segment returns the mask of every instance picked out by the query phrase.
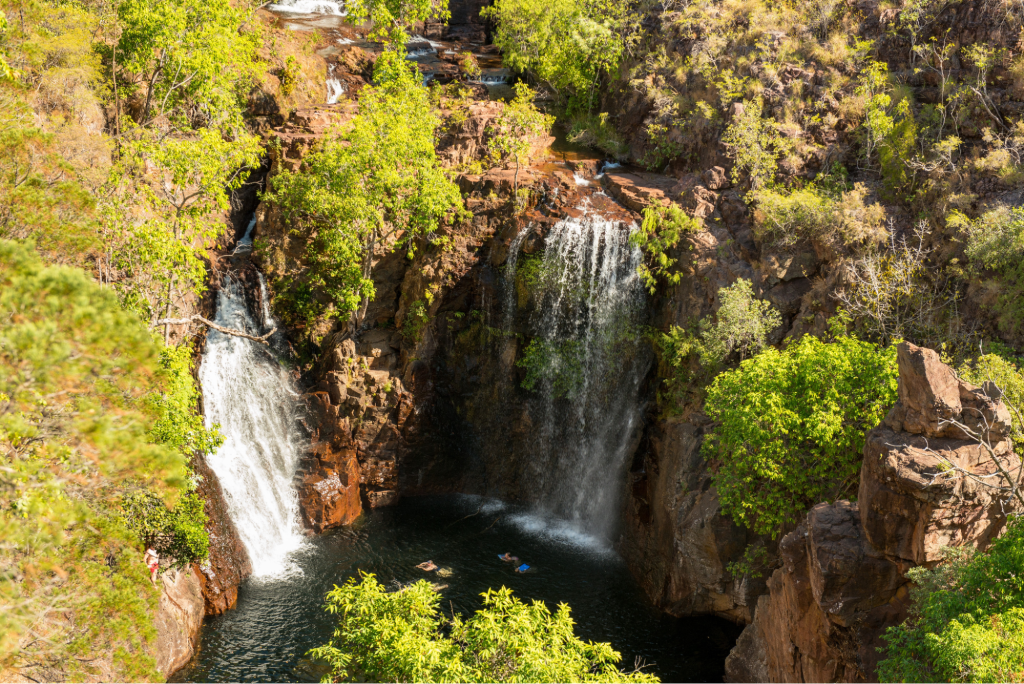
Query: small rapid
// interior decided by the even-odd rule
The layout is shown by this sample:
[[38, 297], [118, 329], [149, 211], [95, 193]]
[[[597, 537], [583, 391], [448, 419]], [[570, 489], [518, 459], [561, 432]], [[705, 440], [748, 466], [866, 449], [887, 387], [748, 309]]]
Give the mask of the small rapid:
[[[207, 459], [222, 487], [231, 517], [249, 554], [256, 578], [283, 574], [293, 569], [287, 555], [303, 546], [304, 537], [300, 528], [297, 496], [292, 482], [305, 440], [297, 421], [297, 389], [289, 373], [266, 346], [248, 339], [211, 330], [208, 334], [199, 373], [203, 390], [207, 426], [218, 425], [225, 442]], [[258, 336], [267, 332], [275, 324], [269, 313], [266, 288], [260, 278], [260, 310], [254, 314], [249, 310], [242, 284], [229, 276], [218, 295], [215, 323]]]

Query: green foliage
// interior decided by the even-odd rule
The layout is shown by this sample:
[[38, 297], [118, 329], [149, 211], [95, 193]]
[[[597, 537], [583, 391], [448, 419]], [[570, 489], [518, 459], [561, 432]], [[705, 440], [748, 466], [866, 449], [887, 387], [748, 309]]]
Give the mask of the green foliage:
[[669, 256], [669, 251], [675, 249], [682, 238], [686, 234], [699, 232], [703, 227], [701, 221], [688, 215], [674, 203], [667, 205], [650, 205], [644, 209], [642, 227], [630, 234], [630, 243], [634, 246], [642, 249], [647, 261], [639, 267], [639, 273], [651, 295], [655, 293], [659, 277], [671, 286], [680, 282], [683, 273], [675, 268], [677, 259]]
[[[113, 170], [107, 184], [110, 200], [105, 210], [107, 221], [101, 236], [102, 243], [111, 260], [126, 276], [115, 283], [124, 305], [151, 321], [174, 314], [174, 302], [205, 292], [207, 251], [225, 229], [221, 214], [229, 209], [229, 193], [241, 187], [249, 169], [259, 165], [261, 146], [258, 136], [244, 135], [228, 141], [216, 129], [206, 128], [187, 136], [170, 138], [143, 132], [136, 139], [122, 143], [122, 159]], [[160, 183], [140, 183], [139, 179], [147, 174], [147, 170], [161, 179]]]
[[592, 147], [607, 153], [613, 158], [622, 161], [629, 157], [629, 146], [624, 140], [619, 132], [610, 120], [607, 112], [596, 114], [587, 112], [577, 113], [570, 117], [566, 124], [567, 128], [567, 139], [571, 142]]
[[460, 73], [469, 80], [480, 78], [482, 71], [476, 58], [469, 50], [459, 54], [459, 63]]
[[400, 52], [387, 51], [376, 62], [375, 84], [361, 90], [359, 115], [305, 158], [302, 170], [278, 174], [263, 199], [280, 205], [287, 220], [309, 235], [305, 256], [309, 268], [302, 283], [280, 284], [277, 289], [306, 292], [301, 308], [284, 312], [288, 318], [311, 321], [320, 316], [345, 317], [355, 312], [375, 295], [370, 269], [375, 253], [403, 249], [412, 258], [421, 239], [431, 235], [442, 221], [464, 216], [460, 191], [440, 166], [435, 153], [434, 136], [439, 122], [416, 70]]
[[[5, 81], [11, 81], [16, 79], [19, 75], [10, 66], [3, 50], [0, 50], [0, 82]], [[3, 38], [7, 30], [7, 21], [4, 13], [0, 10], [0, 45], [2, 45]]]
[[907, 574], [912, 580], [910, 616], [903, 624], [888, 629], [885, 635], [884, 659], [878, 665], [878, 677], [881, 682], [988, 682], [995, 681], [1018, 682], [1024, 680], [1024, 519], [1017, 517], [1011, 519], [1005, 532], [985, 553], [975, 554], [963, 549], [948, 549], [945, 561], [934, 568], [913, 568]]
[[525, 389], [533, 391], [549, 382], [556, 396], [571, 398], [576, 397], [582, 389], [583, 381], [585, 347], [581, 341], [573, 340], [557, 341], [534, 339], [524, 349], [522, 358], [515, 363], [519, 367], [525, 369], [526, 373], [521, 385]]
[[173, 507], [168, 508], [160, 497], [148, 490], [138, 490], [125, 495], [121, 500], [120, 513], [125, 525], [139, 540], [142, 546], [154, 548], [162, 556], [172, 557], [180, 565], [196, 562], [201, 563], [208, 558], [209, 538], [206, 528], [207, 520], [203, 501], [194, 491], [179, 498]]
[[629, 4], [611, 0], [497, 0], [493, 5], [482, 10], [480, 15], [496, 24], [493, 41], [502, 51], [505, 63], [514, 70], [527, 72], [556, 93], [567, 106], [570, 115], [592, 111], [597, 98], [596, 88], [601, 75], [614, 73], [627, 50], [639, 39], [639, 15]]
[[518, 194], [518, 174], [521, 162], [528, 161], [531, 148], [536, 137], [547, 133], [553, 122], [553, 117], [543, 114], [533, 104], [536, 93], [522, 81], [514, 85], [515, 97], [510, 101], [506, 102], [501, 112], [487, 128], [487, 147], [489, 155], [495, 163], [502, 164], [515, 161], [516, 174], [514, 186]]
[[1024, 207], [1001, 207], [972, 220], [958, 212], [953, 212], [948, 219], [949, 225], [961, 229], [966, 239], [966, 253], [973, 271], [976, 275], [991, 276], [984, 283], [993, 295], [994, 309], [998, 315], [1000, 328], [1010, 332], [1016, 332], [1024, 328]]
[[212, 127], [223, 130], [241, 128], [242, 100], [256, 76], [256, 53], [261, 37], [250, 29], [242, 29], [244, 15], [227, 0], [122, 0], [117, 9], [121, 30], [115, 56], [119, 71], [118, 84], [120, 97], [138, 100], [142, 106], [135, 122], [146, 127], [159, 117], [167, 117], [174, 123], [191, 127]]
[[657, 677], [639, 672], [625, 673], [616, 669], [621, 657], [608, 643], [584, 642], [575, 636], [569, 606], [561, 603], [554, 614], [541, 602], [522, 603], [505, 587], [483, 593], [483, 608], [467, 619], [455, 614], [449, 621], [439, 611], [441, 596], [424, 580], [390, 593], [371, 575], [364, 575], [359, 583], [352, 578], [327, 594], [326, 610], [340, 620], [329, 643], [311, 650], [311, 655], [326, 661], [332, 669], [321, 681], [464, 682], [658, 682]]
[[349, 0], [345, 6], [349, 16], [354, 23], [372, 22], [374, 28], [370, 35], [370, 39], [388, 42], [391, 50], [404, 50], [404, 46], [409, 40], [409, 32], [414, 25], [428, 20], [446, 23], [451, 15], [448, 6], [448, 0]]
[[750, 281], [740, 278], [731, 285], [720, 289], [717, 294], [720, 304], [714, 325], [702, 324], [700, 354], [702, 363], [709, 368], [719, 367], [732, 353], [738, 353], [741, 359], [758, 352], [766, 345], [767, 335], [782, 324], [781, 315], [771, 304], [756, 298]]
[[888, 234], [884, 224], [885, 211], [880, 203], [866, 204], [867, 187], [859, 183], [849, 190], [833, 190], [827, 177], [824, 184], [812, 184], [787, 191], [779, 187], [767, 187], [754, 190], [749, 196], [756, 203], [755, 226], [757, 238], [777, 249], [789, 249], [804, 240], [816, 241], [839, 250], [864, 250], [875, 246]]
[[754, 189], [774, 183], [779, 159], [790, 153], [790, 143], [780, 134], [776, 122], [762, 117], [763, 102], [758, 100], [744, 102], [742, 111], [735, 115], [722, 137], [722, 141], [727, 147], [735, 163], [732, 172], [733, 181], [739, 183], [745, 173]]
[[[995, 349], [994, 353], [985, 354], [964, 363], [958, 370], [959, 375], [965, 380], [979, 386], [988, 381], [995, 382], [1003, 394], [1003, 400], [1008, 405], [1024, 412], [1024, 370], [1020, 359], [1005, 352], [1001, 345], [993, 345]], [[1018, 422], [1013, 419], [1011, 437], [1016, 445], [1024, 445], [1024, 430]]]
[[879, 150], [879, 158], [884, 186], [890, 194], [909, 188], [913, 179], [906, 162], [913, 158], [917, 149], [917, 126], [908, 101], [904, 98], [894, 109], [894, 123]]
[[294, 56], [290, 55], [285, 60], [284, 64], [281, 70], [280, 82], [281, 94], [286, 97], [292, 94], [300, 76], [301, 70], [299, 63]]
[[[141, 487], [125, 494], [120, 502], [120, 515], [125, 525], [137, 538], [141, 546], [155, 548], [160, 554], [172, 557], [180, 564], [203, 561], [208, 557], [209, 540], [206, 528], [207, 518], [202, 501], [195, 492], [195, 474], [189, 473], [182, 496], [170, 507], [150, 488]], [[151, 394], [146, 401], [155, 417], [148, 435], [153, 442], [171, 447], [186, 459], [213, 452], [224, 440], [215, 427], [208, 430], [198, 410], [200, 395], [192, 370], [193, 351], [190, 344], [161, 349], [158, 370], [162, 391]]]
[[421, 340], [424, 331], [429, 320], [427, 309], [427, 304], [422, 300], [418, 300], [410, 306], [405, 318], [403, 326], [403, 333], [407, 339], [417, 342]]
[[44, 267], [31, 249], [10, 241], [0, 241], [0, 443], [4, 454], [0, 480], [0, 567], [7, 568], [0, 578], [0, 659], [19, 667], [34, 662], [65, 669], [68, 678], [83, 679], [83, 662], [71, 658], [107, 649], [115, 653], [115, 663], [128, 679], [154, 676], [152, 659], [145, 655], [145, 644], [155, 636], [151, 618], [156, 599], [140, 555], [112, 507], [122, 483], [130, 479], [164, 491], [181, 485], [184, 460], [175, 449], [151, 443], [150, 430], [156, 417], [145, 399], [160, 388], [156, 376], [157, 348], [143, 324], [122, 309], [113, 293], [96, 285], [82, 270], [64, 267]]
[[877, 425], [897, 397], [897, 372], [895, 347], [884, 349], [842, 335], [828, 343], [807, 335], [783, 351], [770, 348], [715, 378], [708, 391], [706, 411], [717, 423], [705, 443], [705, 456], [720, 461], [714, 480], [724, 512], [758, 533], [777, 535], [782, 526], [793, 521], [813, 504], [854, 491], [866, 432]]

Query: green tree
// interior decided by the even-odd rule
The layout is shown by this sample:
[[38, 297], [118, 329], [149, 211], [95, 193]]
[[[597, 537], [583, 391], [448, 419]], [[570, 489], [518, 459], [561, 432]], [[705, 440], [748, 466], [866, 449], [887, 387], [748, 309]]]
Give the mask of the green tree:
[[468, 619], [457, 616], [445, 620], [439, 609], [441, 597], [426, 580], [390, 593], [371, 575], [364, 575], [359, 583], [352, 578], [327, 594], [326, 611], [340, 618], [330, 642], [309, 652], [328, 663], [332, 669], [321, 681], [466, 682], [658, 682], [658, 678], [638, 671], [626, 673], [616, 669], [621, 657], [608, 643], [584, 642], [575, 636], [569, 606], [562, 603], [554, 614], [539, 600], [527, 605], [513, 596], [510, 589], [490, 590], [483, 594], [483, 608]]
[[639, 14], [629, 4], [615, 0], [497, 0], [493, 5], [482, 10], [481, 16], [494, 22], [496, 27], [492, 42], [501, 48], [506, 64], [513, 69], [527, 72], [557, 93], [567, 106], [570, 114], [590, 112], [596, 103], [597, 86], [601, 75], [613, 73], [627, 52], [639, 38]]
[[741, 359], [764, 348], [769, 333], [782, 324], [781, 315], [770, 303], [755, 298], [751, 281], [741, 278], [731, 285], [720, 289], [717, 294], [720, 304], [713, 324], [701, 325], [701, 343], [700, 354], [702, 363], [707, 367], [713, 368], [722, 364], [730, 354], [738, 353]]
[[402, 249], [412, 258], [419, 241], [435, 232], [442, 221], [464, 215], [460, 192], [439, 164], [433, 140], [440, 120], [430, 106], [427, 89], [421, 86], [417, 73], [400, 52], [387, 51], [376, 61], [375, 84], [361, 91], [359, 115], [305, 158], [301, 172], [286, 171], [275, 177], [265, 199], [280, 205], [287, 220], [310, 235], [305, 254], [308, 270], [303, 281], [279, 286], [279, 292], [290, 292], [292, 315], [309, 320], [325, 315], [333, 317], [354, 316], [375, 295], [371, 275], [372, 264], [382, 253]]
[[527, 84], [521, 82], [514, 85], [515, 93], [514, 99], [506, 103], [501, 112], [487, 128], [488, 139], [487, 143], [489, 155], [496, 163], [503, 164], [515, 161], [514, 193], [518, 197], [518, 178], [521, 161], [528, 161], [530, 151], [535, 138], [548, 132], [553, 122], [553, 118], [540, 112], [533, 104], [536, 94]]
[[451, 15], [448, 6], [448, 0], [350, 0], [346, 5], [346, 9], [352, 19], [357, 23], [372, 21], [374, 29], [370, 36], [377, 40], [384, 40], [390, 44], [391, 49], [402, 50], [409, 39], [409, 31], [416, 24], [431, 20], [446, 23]]
[[855, 491], [866, 433], [878, 424], [897, 397], [896, 347], [882, 348], [843, 335], [828, 343], [808, 335], [781, 351], [769, 348], [716, 377], [708, 390], [706, 412], [716, 422], [705, 443], [705, 456], [719, 462], [714, 480], [724, 513], [757, 532], [774, 535], [814, 504]]
[[1024, 253], [1024, 207], [1001, 207], [985, 213], [977, 219], [970, 219], [959, 212], [953, 212], [947, 220], [950, 227], [959, 228], [966, 239], [965, 251], [973, 274], [984, 277], [983, 284], [993, 295], [994, 303], [993, 310], [999, 315], [999, 327], [1010, 332], [1016, 332], [1024, 328]]
[[912, 581], [910, 615], [904, 623], [888, 629], [885, 635], [884, 659], [878, 665], [878, 677], [881, 682], [1018, 682], [1024, 680], [1024, 518], [1012, 517], [1003, 535], [984, 553], [975, 554], [969, 549], [948, 549], [946, 559], [935, 568], [912, 568], [907, 574]]
[[0, 593], [0, 661], [17, 668], [39, 662], [63, 672], [68, 679], [83, 679], [87, 673], [87, 655], [108, 649], [125, 680], [156, 676], [146, 646], [156, 635], [151, 621], [158, 594], [149, 582], [137, 543], [123, 525], [116, 509], [119, 491], [128, 481], [145, 483], [170, 501], [184, 485], [184, 457], [174, 448], [154, 443], [150, 432], [157, 417], [148, 398], [161, 391], [157, 346], [143, 323], [120, 307], [116, 297], [77, 268], [44, 266], [30, 247], [0, 240], [0, 450]]
[[242, 125], [242, 99], [257, 75], [256, 51], [260, 43], [260, 35], [244, 25], [245, 15], [228, 0], [123, 0], [117, 8], [122, 33], [111, 57], [116, 69], [119, 122], [129, 100], [136, 99], [141, 103], [135, 120], [139, 125], [148, 126], [164, 116], [175, 126], [239, 129]]
[[[102, 234], [103, 246], [109, 260], [123, 275], [113, 282], [124, 304], [155, 326], [158, 320], [170, 318], [194, 296], [204, 293], [206, 284], [206, 252], [225, 229], [222, 216], [229, 208], [229, 193], [243, 186], [248, 170], [259, 164], [261, 145], [258, 136], [247, 135], [228, 141], [215, 129], [206, 128], [185, 136], [163, 139], [147, 134], [122, 146], [122, 160], [113, 170], [107, 185], [106, 221]], [[164, 324], [166, 343], [169, 326]]]
[[654, 204], [644, 208], [642, 226], [630, 235], [630, 243], [643, 250], [646, 262], [639, 267], [639, 273], [647, 289], [653, 295], [656, 291], [659, 278], [672, 286], [680, 282], [683, 273], [676, 268], [677, 259], [668, 255], [670, 251], [676, 248], [685, 234], [699, 232], [703, 227], [701, 221], [690, 216], [675, 203], [667, 205]]
[[721, 138], [735, 162], [732, 172], [733, 181], [740, 183], [742, 173], [746, 173], [752, 187], [756, 189], [774, 182], [779, 160], [791, 151], [791, 143], [780, 134], [775, 121], [762, 117], [763, 102], [759, 99], [745, 102], [735, 116]]

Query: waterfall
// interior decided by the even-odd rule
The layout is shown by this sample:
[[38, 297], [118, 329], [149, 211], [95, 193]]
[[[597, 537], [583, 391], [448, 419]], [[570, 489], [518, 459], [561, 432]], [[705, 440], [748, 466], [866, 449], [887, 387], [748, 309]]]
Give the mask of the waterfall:
[[337, 77], [333, 75], [336, 65], [331, 63], [328, 67], [328, 76], [326, 80], [327, 97], [326, 104], [336, 104], [345, 93], [346, 89], [344, 84]]
[[[207, 460], [223, 488], [230, 514], [248, 551], [256, 577], [280, 574], [289, 568], [287, 554], [302, 545], [304, 539], [299, 524], [297, 498], [292, 481], [305, 440], [297, 426], [296, 401], [298, 394], [290, 375], [265, 346], [247, 339], [209, 330], [199, 374], [203, 390], [207, 426], [218, 424], [225, 441]], [[259, 335], [274, 324], [269, 312], [265, 285], [260, 278], [261, 311], [253, 313], [248, 309], [242, 284], [229, 277], [218, 294], [216, 324]]]
[[625, 478], [626, 459], [640, 419], [639, 386], [651, 362], [640, 341], [645, 312], [645, 295], [638, 271], [643, 254], [628, 242], [630, 233], [637, 228], [601, 216], [586, 202], [579, 217], [562, 219], [549, 233], [544, 256], [530, 265], [530, 279], [537, 305], [529, 323], [532, 340], [520, 353], [520, 364], [527, 370], [526, 383], [535, 392], [528, 404], [533, 430], [526, 461], [525, 489], [538, 506], [568, 521], [587, 533], [609, 536], [618, 518], [622, 484]]

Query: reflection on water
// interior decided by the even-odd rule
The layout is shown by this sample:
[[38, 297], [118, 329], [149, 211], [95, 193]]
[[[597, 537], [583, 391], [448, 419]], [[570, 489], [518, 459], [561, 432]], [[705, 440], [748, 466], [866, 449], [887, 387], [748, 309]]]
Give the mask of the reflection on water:
[[[631, 667], [636, 657], [642, 657], [664, 681], [722, 681], [724, 659], [740, 631], [735, 625], [712, 617], [674, 619], [648, 606], [622, 561], [593, 538], [571, 534], [513, 508], [471, 497], [408, 499], [393, 508], [369, 511], [352, 527], [316, 538], [292, 558], [304, 572], [277, 580], [250, 580], [240, 589], [238, 607], [205, 623], [198, 655], [171, 681], [314, 681], [321, 673], [302, 654], [329, 638], [334, 623], [321, 609], [324, 594], [359, 571], [372, 572], [385, 584], [434, 577], [412, 567], [427, 559], [454, 572], [444, 579], [443, 604], [465, 615], [481, 607], [479, 594], [490, 587], [508, 586], [522, 599], [543, 599], [553, 610], [559, 601], [570, 604], [578, 635], [585, 639], [610, 642], [623, 656], [622, 665]], [[518, 575], [497, 556], [508, 551], [538, 569], [535, 574]]]

